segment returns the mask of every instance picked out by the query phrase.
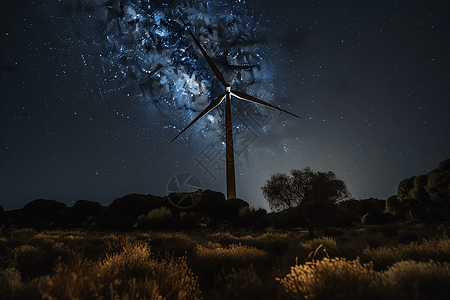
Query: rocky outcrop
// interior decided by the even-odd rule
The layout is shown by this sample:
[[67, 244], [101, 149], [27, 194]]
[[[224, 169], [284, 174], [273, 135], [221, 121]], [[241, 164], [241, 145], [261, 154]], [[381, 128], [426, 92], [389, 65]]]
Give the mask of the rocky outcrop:
[[93, 225], [93, 220], [105, 207], [101, 205], [97, 202], [85, 200], [78, 200], [73, 206], [70, 211], [70, 222], [73, 227], [82, 227], [90, 225]]
[[164, 198], [156, 196], [137, 194], [130, 194], [115, 200], [108, 206], [102, 210], [100, 212], [95, 219], [96, 224], [103, 228], [126, 230], [132, 229], [139, 215], [145, 214], [154, 209], [163, 206], [165, 203]]
[[13, 222], [19, 227], [48, 228], [67, 226], [67, 218], [69, 210], [66, 204], [54, 200], [38, 199], [30, 202], [17, 212], [17, 214]]

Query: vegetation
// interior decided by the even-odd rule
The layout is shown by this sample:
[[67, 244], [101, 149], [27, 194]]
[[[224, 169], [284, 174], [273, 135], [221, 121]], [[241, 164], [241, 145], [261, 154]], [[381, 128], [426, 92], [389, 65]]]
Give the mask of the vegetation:
[[253, 231], [246, 229], [213, 232], [209, 229], [198, 229], [185, 233], [181, 232], [145, 231], [137, 229], [131, 232], [86, 230], [87, 229], [67, 230], [2, 229], [0, 236], [0, 299], [241, 299], [425, 299], [433, 299], [438, 292], [446, 292], [450, 281], [450, 240], [447, 235], [448, 225], [434, 225], [393, 223], [388, 225], [361, 225], [350, 228], [328, 228], [322, 237], [310, 240], [305, 229]]
[[95, 202], [80, 200], [72, 208], [53, 200], [37, 199], [20, 210], [6, 212], [0, 207], [0, 299], [178, 299], [246, 299], [314, 299], [437, 299], [450, 295], [450, 240], [448, 236], [450, 203], [450, 159], [428, 174], [404, 180], [399, 185], [398, 194], [386, 199], [342, 200], [350, 196], [344, 184], [331, 173], [312, 172], [309, 168], [291, 171], [291, 176], [276, 173], [263, 189], [271, 208], [280, 212], [268, 213], [263, 209], [254, 209], [241, 199], [225, 199], [222, 193], [202, 191], [198, 204], [188, 211], [181, 211], [169, 205], [165, 197], [133, 194], [118, 198], [106, 208]]
[[323, 224], [332, 214], [336, 204], [340, 201], [347, 199], [350, 195], [344, 182], [338, 179], [333, 172], [314, 172], [308, 167], [301, 170], [291, 169], [290, 176], [279, 173], [271, 176], [264, 187], [262, 187], [264, 196], [267, 200], [271, 209], [277, 211], [294, 208], [299, 212], [308, 223], [310, 232], [310, 237], [314, 239], [314, 228], [318, 225]]
[[137, 222], [137, 226], [142, 229], [170, 229], [173, 223], [173, 219], [172, 212], [164, 206], [165, 207], [158, 208], [151, 211], [146, 215], [139, 215]]

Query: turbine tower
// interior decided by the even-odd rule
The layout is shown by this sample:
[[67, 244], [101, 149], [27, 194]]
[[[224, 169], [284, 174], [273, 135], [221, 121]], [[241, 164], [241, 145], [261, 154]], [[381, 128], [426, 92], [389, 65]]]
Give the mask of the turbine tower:
[[259, 104], [287, 113], [298, 118], [301, 118], [296, 115], [244, 93], [231, 90], [231, 86], [226, 82], [222, 74], [191, 31], [184, 21], [180, 18], [185, 27], [186, 27], [204, 56], [216, 77], [222, 83], [225, 88], [225, 93], [220, 96], [211, 102], [195, 119], [174, 138], [170, 141], [173, 141], [192, 125], [220, 104], [225, 98], [226, 139], [226, 172], [227, 194], [227, 199], [236, 198], [235, 168], [234, 163], [233, 137], [232, 134], [231, 107], [231, 96], [234, 96], [240, 99]]

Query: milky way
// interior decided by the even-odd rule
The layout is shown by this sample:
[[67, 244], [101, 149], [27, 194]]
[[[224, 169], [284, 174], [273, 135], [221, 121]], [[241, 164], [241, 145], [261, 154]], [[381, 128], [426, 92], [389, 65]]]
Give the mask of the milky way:
[[117, 198], [130, 193], [166, 195], [172, 180], [194, 175], [198, 180], [194, 185], [223, 192], [225, 188], [225, 142], [224, 106], [219, 106], [170, 143], [208, 104], [224, 92], [194, 41], [179, 18], [183, 19], [212, 58], [234, 90], [244, 92], [298, 115], [300, 119], [235, 98], [231, 99], [235, 152], [237, 196], [257, 207], [267, 207], [261, 188], [271, 175], [309, 166], [316, 171], [332, 171], [345, 182], [354, 198], [386, 198], [394, 194], [400, 180], [429, 172], [449, 156], [450, 39], [448, 31], [450, 6], [447, 2], [415, 1], [394, 2], [387, 0], [372, 2], [305, 0], [136, 1], [96, 0], [27, 1], [5, 0], [0, 2], [0, 77], [0, 180], [0, 204], [6, 209], [18, 208], [37, 198], [55, 199], [71, 205], [78, 199], [97, 201], [106, 206]]
[[[100, 101], [109, 101], [120, 95], [124, 100], [114, 107], [118, 113], [129, 112], [131, 107], [152, 122], [161, 124], [161, 129], [175, 129], [166, 131], [168, 135], [178, 132], [202, 111], [210, 101], [222, 93], [222, 89], [203, 57], [179, 19], [183, 18], [189, 25], [203, 46], [235, 89], [249, 93], [266, 101], [270, 101], [274, 95], [272, 91], [273, 63], [266, 62], [265, 53], [269, 51], [262, 34], [263, 30], [258, 21], [241, 1], [196, 1], [192, 3], [182, 1], [170, 6], [164, 3], [156, 4], [152, 1], [86, 1], [73, 6], [73, 21], [82, 33], [82, 39], [86, 44], [86, 54], [81, 55], [84, 64], [96, 64], [92, 60], [99, 59], [104, 83], [99, 89]], [[195, 138], [196, 145], [214, 138], [224, 141], [224, 109], [216, 109], [208, 117], [201, 120], [195, 129], [184, 135], [184, 139]], [[235, 110], [242, 110], [251, 115], [256, 122], [246, 122], [238, 118], [234, 124], [237, 131], [258, 130], [267, 131], [270, 119], [276, 114], [251, 104], [234, 101], [233, 106]], [[240, 140], [249, 140], [238, 135], [236, 139], [238, 150], [240, 146]], [[92, 44], [97, 44], [96, 51], [92, 51]], [[86, 56], [93, 57], [88, 63]], [[85, 25], [94, 22], [89, 26]]]

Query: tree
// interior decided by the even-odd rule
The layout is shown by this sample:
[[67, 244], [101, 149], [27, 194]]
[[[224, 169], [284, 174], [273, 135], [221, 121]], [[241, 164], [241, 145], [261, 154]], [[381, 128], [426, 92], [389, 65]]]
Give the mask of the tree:
[[350, 194], [344, 182], [336, 177], [333, 172], [314, 172], [308, 167], [300, 170], [292, 169], [289, 175], [278, 173], [272, 176], [262, 188], [264, 196], [268, 202], [271, 209], [277, 211], [294, 208], [300, 212], [308, 223], [310, 239], [314, 237], [314, 228], [323, 223], [328, 219], [335, 208], [335, 204], [350, 197]]

